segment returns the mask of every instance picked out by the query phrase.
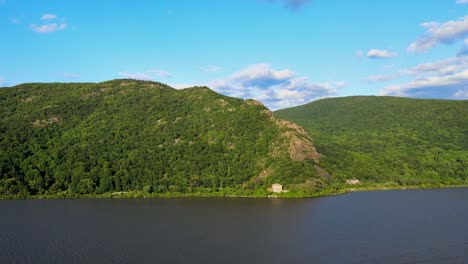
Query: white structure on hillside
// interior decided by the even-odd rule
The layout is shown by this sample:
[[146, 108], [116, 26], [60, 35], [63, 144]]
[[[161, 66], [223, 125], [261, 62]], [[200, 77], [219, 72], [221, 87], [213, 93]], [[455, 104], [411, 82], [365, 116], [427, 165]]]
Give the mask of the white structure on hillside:
[[282, 193], [283, 191], [283, 186], [281, 184], [277, 183], [274, 184], [273, 183], [271, 189], [273, 193]]
[[356, 179], [350, 179], [352, 180], [347, 180], [346, 183], [350, 185], [353, 185], [360, 184], [360, 181]]

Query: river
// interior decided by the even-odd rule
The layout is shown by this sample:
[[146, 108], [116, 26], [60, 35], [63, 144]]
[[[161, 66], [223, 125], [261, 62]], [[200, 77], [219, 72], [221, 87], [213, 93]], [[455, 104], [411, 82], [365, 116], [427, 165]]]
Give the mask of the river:
[[0, 201], [0, 263], [328, 263], [468, 263], [468, 188], [454, 189], [365, 192], [313, 199], [242, 199], [202, 198], [109, 200], [104, 199], [74, 200], [22, 200]]

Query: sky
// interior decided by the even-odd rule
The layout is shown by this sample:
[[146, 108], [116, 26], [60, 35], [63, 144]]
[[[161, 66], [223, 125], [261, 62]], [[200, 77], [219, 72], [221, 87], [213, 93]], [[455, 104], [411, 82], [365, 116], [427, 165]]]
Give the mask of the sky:
[[321, 98], [357, 95], [378, 95], [467, 100], [468, 96], [468, 0], [387, 1], [365, 0], [348, 1], [340, 0], [160, 0], [147, 1], [83, 0], [0, 0], [0, 86], [7, 87], [29, 82], [96, 82], [124, 78], [158, 81], [179, 88], [206, 86], [225, 95], [259, 100], [273, 110], [304, 104]]

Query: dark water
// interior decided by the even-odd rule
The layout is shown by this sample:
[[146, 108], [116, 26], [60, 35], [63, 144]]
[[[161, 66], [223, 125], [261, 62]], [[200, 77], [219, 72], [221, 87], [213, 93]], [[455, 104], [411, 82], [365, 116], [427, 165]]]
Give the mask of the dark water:
[[468, 263], [468, 189], [445, 189], [437, 190], [395, 191], [359, 193], [316, 199], [281, 200], [255, 199], [168, 199], [146, 200], [54, 200], [0, 201], [0, 263], [393, 263]]

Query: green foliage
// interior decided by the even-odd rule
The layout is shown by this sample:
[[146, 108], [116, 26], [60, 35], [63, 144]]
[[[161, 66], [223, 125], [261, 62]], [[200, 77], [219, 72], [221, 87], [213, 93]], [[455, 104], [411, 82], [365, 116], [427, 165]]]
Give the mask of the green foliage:
[[355, 97], [324, 99], [301, 106], [275, 112], [276, 116], [295, 122], [305, 128], [313, 138], [318, 151], [325, 156], [321, 161], [321, 166], [330, 171], [337, 182], [343, 182], [347, 179], [355, 178], [368, 183], [380, 183], [391, 182], [403, 186], [449, 184], [466, 184], [468, 180], [468, 101], [432, 100], [385, 97]]
[[[255, 102], [223, 96], [204, 87], [176, 90], [160, 83], [129, 80], [115, 80], [101, 83], [74, 83], [26, 84], [0, 89], [0, 196], [17, 195], [63, 195], [67, 197], [129, 192], [155, 195], [167, 193], [217, 193], [262, 190], [273, 180], [280, 180], [287, 184], [297, 184], [318, 176], [315, 171], [303, 172], [302, 168], [312, 168], [313, 161], [292, 161], [287, 150], [289, 144], [282, 135], [283, 130], [264, 106]], [[268, 177], [258, 178], [259, 173], [267, 169], [273, 172]]]

